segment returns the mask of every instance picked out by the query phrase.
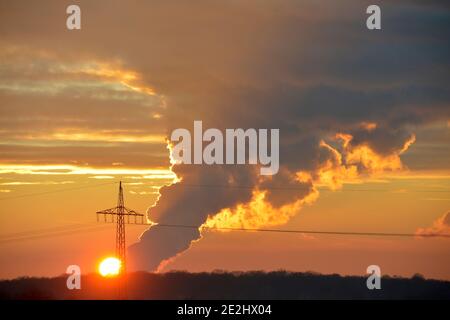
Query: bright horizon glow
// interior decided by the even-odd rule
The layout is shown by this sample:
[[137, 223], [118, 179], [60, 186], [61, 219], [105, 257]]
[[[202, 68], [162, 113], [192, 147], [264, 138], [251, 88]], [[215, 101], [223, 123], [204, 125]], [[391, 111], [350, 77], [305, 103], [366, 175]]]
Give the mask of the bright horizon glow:
[[101, 276], [106, 277], [113, 277], [119, 275], [122, 265], [121, 261], [118, 258], [114, 257], [110, 257], [103, 259], [99, 266], [98, 270]]
[[80, 166], [68, 164], [45, 165], [15, 164], [2, 163], [4, 164], [0, 164], [0, 174], [44, 175], [120, 175], [137, 175], [147, 179], [175, 179], [176, 175], [169, 169], [146, 169], [124, 168], [120, 168], [110, 167], [100, 168], [85, 166]]

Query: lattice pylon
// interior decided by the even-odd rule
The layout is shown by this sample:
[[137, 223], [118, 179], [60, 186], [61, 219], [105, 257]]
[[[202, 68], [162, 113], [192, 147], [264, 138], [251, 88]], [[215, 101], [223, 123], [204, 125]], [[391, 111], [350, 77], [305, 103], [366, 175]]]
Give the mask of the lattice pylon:
[[137, 212], [129, 209], [125, 207], [124, 202], [123, 190], [122, 186], [122, 182], [120, 180], [119, 187], [119, 193], [118, 197], [117, 206], [112, 208], [96, 212], [97, 214], [97, 221], [100, 221], [100, 215], [104, 215], [104, 222], [116, 222], [116, 251], [115, 253], [117, 258], [120, 259], [122, 265], [121, 269], [121, 273], [125, 273], [127, 264], [126, 261], [126, 241], [125, 224], [144, 224], [144, 215]]
[[122, 266], [121, 270], [124, 274], [126, 271], [126, 251], [125, 228], [125, 212], [124, 208], [123, 191], [122, 184], [120, 181], [119, 188], [119, 193], [118, 200], [117, 209], [116, 235], [116, 256], [121, 260]]

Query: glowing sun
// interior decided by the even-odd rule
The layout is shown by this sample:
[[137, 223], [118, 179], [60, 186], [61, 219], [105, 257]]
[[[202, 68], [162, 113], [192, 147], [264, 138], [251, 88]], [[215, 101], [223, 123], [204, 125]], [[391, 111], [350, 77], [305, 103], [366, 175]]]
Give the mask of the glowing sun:
[[121, 261], [118, 259], [114, 257], [109, 257], [102, 260], [102, 261], [99, 266], [98, 270], [101, 275], [105, 277], [111, 277], [116, 276], [120, 273], [121, 265]]

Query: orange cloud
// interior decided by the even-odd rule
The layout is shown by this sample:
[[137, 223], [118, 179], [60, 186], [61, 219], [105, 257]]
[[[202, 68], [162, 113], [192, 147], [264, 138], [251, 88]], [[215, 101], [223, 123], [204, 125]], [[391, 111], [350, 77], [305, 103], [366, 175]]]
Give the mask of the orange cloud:
[[377, 154], [368, 144], [362, 144], [354, 146], [351, 143], [353, 137], [348, 134], [337, 133], [335, 139], [341, 140], [345, 155], [346, 161], [349, 165], [356, 164], [360, 164], [371, 173], [376, 173], [388, 170], [389, 171], [393, 171], [403, 169], [403, 166], [400, 157], [400, 155], [407, 151], [410, 146], [415, 142], [415, 135], [411, 135], [410, 138], [405, 141], [401, 149], [397, 150], [390, 154], [384, 155]]
[[117, 142], [150, 143], [164, 143], [165, 139], [165, 135], [161, 134], [139, 134], [139, 132], [134, 133], [131, 129], [127, 132], [119, 130], [87, 130], [81, 131], [80, 129], [72, 128], [59, 128], [58, 132], [44, 133], [21, 135], [17, 135], [14, 137], [23, 140], [34, 140], [67, 141], [94, 141]]
[[120, 175], [139, 175], [139, 178], [144, 179], [163, 179], [172, 180], [176, 178], [176, 177], [172, 171], [164, 169], [143, 169], [121, 168], [113, 167], [115, 168], [96, 168], [84, 166], [68, 165], [37, 165], [15, 164], [0, 164], [0, 174], [12, 173], [16, 174], [33, 175], [90, 175], [97, 176]]
[[344, 156], [339, 151], [328, 144], [324, 141], [320, 141], [320, 146], [325, 149], [330, 153], [330, 157], [320, 164], [313, 176], [316, 177], [311, 180], [317, 185], [325, 186], [333, 190], [341, 188], [344, 182], [348, 182], [357, 180], [359, 175], [357, 166], [354, 164], [350, 165], [346, 165], [344, 160]]
[[324, 186], [334, 190], [340, 189], [344, 183], [361, 183], [363, 180], [382, 173], [386, 171], [402, 171], [404, 167], [401, 160], [400, 155], [407, 151], [410, 145], [415, 142], [415, 136], [413, 135], [405, 141], [402, 147], [387, 155], [380, 154], [371, 148], [368, 144], [352, 145], [353, 136], [351, 134], [339, 133], [332, 138], [341, 143], [340, 148], [334, 147], [323, 140], [320, 143], [320, 147], [327, 152], [327, 156], [325, 160], [321, 161], [313, 172], [300, 171], [296, 173], [297, 179], [301, 182], [311, 181], [315, 186]]
[[[344, 183], [360, 183], [364, 176], [370, 177], [371, 175], [381, 173], [385, 171], [394, 171], [404, 169], [400, 157], [416, 139], [414, 135], [407, 140], [399, 150], [387, 155], [378, 154], [368, 145], [364, 144], [353, 146], [351, 143], [353, 136], [349, 134], [339, 133], [333, 138], [341, 143], [341, 151], [322, 140], [319, 145], [327, 152], [326, 159], [319, 163], [316, 169], [311, 172], [303, 171], [296, 172], [295, 179], [300, 183], [311, 183], [315, 186], [324, 186], [334, 190], [341, 188]], [[273, 206], [266, 198], [266, 192], [255, 189], [251, 200], [247, 203], [241, 203], [232, 208], [226, 208], [214, 215], [210, 215], [207, 220], [200, 228], [241, 228], [258, 228], [285, 224], [299, 211], [304, 204], [313, 203], [318, 197], [319, 193], [314, 187], [312, 192], [302, 199], [297, 199], [278, 208]], [[372, 123], [369, 127], [374, 128]]]
[[372, 131], [376, 129], [378, 127], [377, 123], [373, 122], [365, 122], [365, 121], [360, 123], [360, 127], [368, 131]]
[[415, 233], [419, 236], [425, 236], [433, 234], [449, 234], [450, 236], [450, 211], [448, 211], [436, 220], [433, 222], [432, 226], [425, 228], [418, 228]]
[[70, 72], [89, 75], [96, 76], [105, 80], [109, 80], [115, 82], [119, 82], [126, 87], [132, 90], [149, 95], [156, 95], [154, 89], [146, 85], [140, 84], [141, 76], [137, 72], [130, 70], [125, 69], [120, 66], [120, 64], [107, 63], [103, 62], [97, 62], [92, 64], [82, 65], [80, 67], [74, 68], [69, 69]]
[[200, 230], [207, 228], [257, 228], [280, 225], [287, 223], [291, 217], [298, 213], [302, 206], [314, 202], [318, 197], [318, 191], [315, 190], [303, 198], [277, 208], [273, 207], [266, 199], [266, 191], [253, 190], [252, 200], [247, 203], [239, 204], [233, 208], [227, 208], [222, 210], [217, 214], [213, 216], [209, 216], [207, 220], [200, 228]]

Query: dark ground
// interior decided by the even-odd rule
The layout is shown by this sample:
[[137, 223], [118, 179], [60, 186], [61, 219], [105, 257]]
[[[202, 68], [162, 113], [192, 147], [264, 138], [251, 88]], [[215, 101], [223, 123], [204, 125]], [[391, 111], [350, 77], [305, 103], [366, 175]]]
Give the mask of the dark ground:
[[[295, 273], [279, 271], [277, 272], [248, 272], [230, 273], [224, 272], [202, 273], [173, 272], [158, 274], [141, 272], [128, 274], [127, 291], [127, 299], [450, 299], [450, 281], [427, 280], [419, 276], [411, 278], [383, 277], [381, 281], [382, 290], [368, 290], [366, 286], [366, 278], [354, 276], [326, 275], [311, 273]], [[0, 299], [117, 299], [119, 279], [103, 278], [95, 274], [82, 276], [82, 290], [68, 290], [66, 286], [66, 276], [51, 278], [22, 278], [0, 281]]]

